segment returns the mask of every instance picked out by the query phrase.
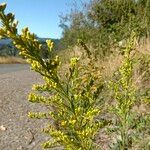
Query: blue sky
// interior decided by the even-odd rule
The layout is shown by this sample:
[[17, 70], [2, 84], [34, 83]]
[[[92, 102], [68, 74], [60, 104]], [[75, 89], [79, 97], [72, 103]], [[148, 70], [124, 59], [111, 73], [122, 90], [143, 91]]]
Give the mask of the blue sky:
[[[33, 32], [39, 36], [40, 37], [56, 38], [60, 38], [62, 30], [61, 29], [59, 26], [59, 19], [60, 21], [59, 15], [68, 13], [72, 7], [72, 4], [74, 0], [0, 0], [0, 3], [5, 2], [7, 3], [7, 7], [6, 12], [11, 12], [15, 14], [16, 18], [19, 22], [19, 30], [24, 27], [28, 26], [31, 32]], [[76, 0], [76, 2], [79, 2], [81, 0]]]

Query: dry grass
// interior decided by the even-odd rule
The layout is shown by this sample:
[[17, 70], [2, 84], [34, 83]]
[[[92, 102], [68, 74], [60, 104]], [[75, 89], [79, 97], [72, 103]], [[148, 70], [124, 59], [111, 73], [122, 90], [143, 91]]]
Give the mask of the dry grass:
[[66, 49], [67, 50], [59, 51], [57, 54], [60, 58], [63, 64], [68, 64], [69, 62], [71, 57], [81, 57], [82, 53], [82, 51], [80, 47], [76, 46], [75, 47]]
[[137, 43], [137, 47], [136, 47], [139, 52], [143, 54], [150, 54], [150, 38], [146, 38], [148, 39], [142, 39], [138, 42], [140, 43]]
[[[98, 66], [100, 68], [102, 75], [105, 79], [110, 79], [115, 71], [118, 69], [122, 62], [123, 57], [118, 49], [114, 49], [111, 51], [115, 52], [113, 54], [109, 56], [102, 59], [98, 59], [98, 61], [96, 61], [96, 66]], [[81, 62], [83, 63], [87, 63], [88, 61], [87, 57], [85, 56], [83, 48], [79, 47], [80, 46], [76, 46], [72, 48], [69, 48], [63, 51], [59, 51], [58, 54], [60, 57], [63, 65], [62, 66], [62, 72], [68, 69], [69, 65], [69, 62], [70, 58], [76, 56], [81, 58]], [[150, 38], [146, 38], [148, 39], [142, 39], [139, 41], [137, 40], [135, 49], [134, 53], [135, 53], [134, 57], [138, 62], [142, 57], [144, 55], [149, 55], [150, 53]], [[140, 79], [144, 76], [139, 75], [139, 63], [137, 63], [135, 67], [134, 77], [136, 82], [141, 83], [142, 81], [142, 79]], [[90, 51], [94, 52], [94, 49], [91, 47], [89, 47]], [[150, 68], [147, 68], [146, 70], [147, 72]], [[138, 87], [140, 86], [139, 84]]]
[[0, 64], [24, 64], [27, 62], [25, 60], [19, 57], [7, 56], [0, 56]]
[[[146, 38], [148, 39], [142, 39], [139, 41], [137, 41], [134, 53], [135, 53], [134, 57], [137, 61], [137, 63], [134, 63], [134, 73], [133, 80], [137, 88], [139, 88], [143, 86], [143, 78], [145, 75], [145, 73], [149, 72], [150, 68], [150, 64], [149, 62], [149, 67], [142, 69], [146, 69], [141, 73], [139, 73], [139, 68], [141, 64], [140, 65], [140, 60], [143, 56], [144, 55], [150, 55], [150, 38]], [[113, 49], [114, 53], [113, 54], [109, 56], [104, 58], [105, 59], [100, 59], [96, 62], [96, 66], [98, 66], [99, 67], [101, 72], [104, 79], [107, 80], [111, 79], [115, 71], [118, 69], [122, 62], [123, 57], [119, 52], [117, 49]], [[65, 50], [63, 51], [61, 51], [57, 54], [60, 56], [62, 63], [63, 64], [61, 69], [62, 73], [66, 71], [68, 69], [69, 65], [69, 59], [74, 56], [77, 56], [81, 58], [81, 62], [83, 63], [87, 63], [88, 60], [87, 59], [84, 55], [84, 51], [81, 47], [75, 46], [74, 48]], [[147, 86], [150, 81], [150, 80], [146, 82]], [[94, 50], [91, 48], [89, 49], [93, 52]]]

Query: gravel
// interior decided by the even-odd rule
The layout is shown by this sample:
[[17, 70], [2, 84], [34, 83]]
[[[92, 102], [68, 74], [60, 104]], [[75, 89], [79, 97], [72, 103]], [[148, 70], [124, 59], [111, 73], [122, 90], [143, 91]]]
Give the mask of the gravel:
[[[27, 101], [27, 96], [31, 89], [33, 83], [39, 83], [42, 81], [40, 76], [37, 74], [31, 71], [26, 67], [25, 68], [20, 70], [18, 69], [13, 72], [12, 67], [10, 67], [10, 71], [0, 72], [0, 150], [41, 150], [41, 143], [49, 138], [45, 134], [41, 132], [42, 128], [47, 124], [45, 120], [41, 120], [33, 119], [28, 118], [27, 113], [30, 111], [47, 111], [45, 110], [47, 109], [40, 105], [31, 103]], [[1, 68], [0, 68], [1, 71], [3, 69]]]
[[0, 76], [2, 74], [11, 73], [9, 72], [14, 72], [22, 70], [29, 70], [29, 65], [25, 64], [10, 64], [12, 65], [8, 64], [0, 64]]

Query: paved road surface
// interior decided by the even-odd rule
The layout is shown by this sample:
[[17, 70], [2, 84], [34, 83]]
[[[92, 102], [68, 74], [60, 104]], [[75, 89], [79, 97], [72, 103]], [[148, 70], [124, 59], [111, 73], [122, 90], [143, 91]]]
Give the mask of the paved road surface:
[[25, 64], [0, 64], [0, 74], [8, 73], [13, 72], [20, 71], [21, 70], [25, 70], [29, 69], [29, 65]]
[[30, 119], [26, 116], [29, 111], [43, 111], [43, 112], [47, 109], [37, 104], [33, 104], [27, 101], [27, 96], [29, 92], [31, 89], [33, 83], [42, 82], [41, 77], [37, 74], [29, 70], [29, 66], [27, 65], [22, 65], [18, 64], [20, 65], [0, 65], [0, 150], [41, 150], [40, 146], [42, 142], [43, 141], [47, 138], [45, 134], [41, 133], [41, 129], [46, 125], [46, 122], [42, 120], [38, 120]]

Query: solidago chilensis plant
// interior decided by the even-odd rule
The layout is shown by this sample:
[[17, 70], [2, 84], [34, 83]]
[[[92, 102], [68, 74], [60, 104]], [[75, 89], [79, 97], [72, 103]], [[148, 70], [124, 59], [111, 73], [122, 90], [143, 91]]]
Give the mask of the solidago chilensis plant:
[[53, 139], [44, 143], [43, 146], [45, 148], [61, 147], [67, 150], [94, 150], [98, 147], [94, 142], [94, 138], [97, 132], [102, 125], [103, 127], [103, 123], [96, 120], [96, 116], [98, 116], [101, 109], [99, 99], [100, 94], [103, 88], [100, 74], [97, 68], [92, 64], [92, 60], [87, 64], [79, 64], [80, 60], [75, 57], [70, 59], [70, 65], [67, 73], [62, 78], [59, 73], [59, 69], [61, 63], [58, 56], [51, 58], [51, 51], [54, 44], [49, 40], [46, 41], [49, 49], [49, 59], [43, 60], [40, 54], [41, 48], [42, 46], [38, 40], [37, 40], [35, 35], [29, 32], [28, 28], [23, 29], [21, 34], [18, 34], [17, 27], [18, 22], [15, 19], [14, 15], [11, 13], [5, 14], [4, 11], [6, 7], [6, 4], [0, 4], [0, 17], [2, 25], [0, 29], [0, 33], [1, 37], [6, 37], [12, 39], [14, 46], [20, 50], [20, 55], [27, 59], [27, 60], [31, 65], [31, 69], [41, 74], [45, 82], [43, 85], [34, 85], [32, 90], [49, 93], [48, 96], [43, 96], [39, 94], [35, 94], [38, 92], [33, 92], [29, 94], [29, 101], [31, 102], [40, 103], [45, 105], [50, 106], [49, 112], [35, 112], [37, 113], [30, 112], [29, 115], [32, 118], [36, 118], [40, 119], [44, 118], [53, 120], [58, 125], [54, 125], [51, 120], [49, 124], [44, 131], [44, 132], [51, 136]]
[[115, 114], [116, 115], [118, 122], [119, 127], [118, 128], [119, 133], [121, 138], [119, 139], [117, 147], [120, 150], [127, 150], [131, 145], [131, 140], [129, 136], [129, 132], [131, 124], [130, 125], [131, 119], [131, 109], [133, 108], [135, 101], [135, 91], [132, 80], [133, 69], [133, 65], [132, 52], [134, 46], [135, 40], [135, 35], [133, 32], [128, 42], [127, 43], [127, 47], [123, 49], [124, 53], [123, 54], [123, 60], [122, 65], [119, 69], [119, 71], [115, 73], [115, 75], [118, 79], [114, 81], [110, 82], [110, 86], [113, 90], [113, 99], [115, 100], [115, 104], [111, 109], [114, 115]]

